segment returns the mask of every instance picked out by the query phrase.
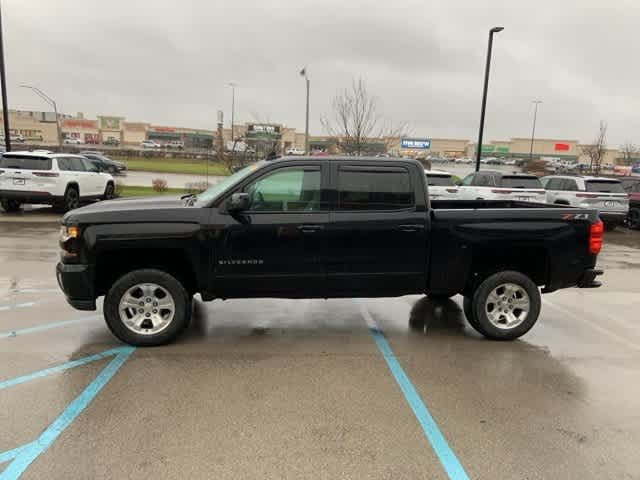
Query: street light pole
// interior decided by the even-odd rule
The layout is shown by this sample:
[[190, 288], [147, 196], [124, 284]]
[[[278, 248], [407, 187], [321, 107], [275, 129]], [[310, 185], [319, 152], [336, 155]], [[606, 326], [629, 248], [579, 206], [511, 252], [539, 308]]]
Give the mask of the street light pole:
[[490, 68], [492, 49], [493, 37], [494, 33], [502, 31], [505, 27], [493, 27], [489, 32], [489, 36], [486, 60], [484, 83], [480, 122], [478, 141], [476, 149], [476, 161], [475, 172], [479, 171], [480, 165], [482, 146], [484, 124], [486, 105], [488, 85]]
[[306, 66], [299, 73], [305, 78], [306, 86], [306, 108], [305, 131], [305, 154], [309, 156], [309, 109], [310, 87], [310, 80], [307, 75]]
[[531, 102], [535, 105], [534, 110], [533, 124], [532, 131], [531, 139], [530, 152], [530, 161], [534, 160], [533, 159], [533, 149], [535, 132], [537, 113], [538, 105], [544, 102], [538, 100], [534, 100]]
[[[235, 143], [234, 129], [234, 122], [235, 100], [235, 88], [237, 84], [233, 82], [230, 82], [226, 85], [232, 88], [232, 101], [231, 122], [231, 141]], [[234, 150], [235, 148], [235, 144], [234, 145]], [[234, 153], [236, 152], [231, 152]]]
[[22, 84], [21, 83], [20, 87], [30, 89], [53, 107], [55, 116], [58, 143], [60, 151], [62, 151], [62, 138], [61, 133], [58, 113], [57, 109], [57, 105], [55, 101], [38, 88], [30, 85]]
[[5, 141], [5, 147], [6, 151], [11, 151], [11, 143], [9, 127], [9, 113], [7, 97], [6, 78], [4, 55], [4, 50], [3, 35], [1, 13], [1, 6], [0, 8], [0, 76], [3, 112], [3, 121]]

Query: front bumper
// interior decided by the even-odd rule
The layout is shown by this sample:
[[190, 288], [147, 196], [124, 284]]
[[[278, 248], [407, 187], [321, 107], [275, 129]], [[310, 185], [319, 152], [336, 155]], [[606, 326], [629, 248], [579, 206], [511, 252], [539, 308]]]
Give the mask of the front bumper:
[[597, 288], [601, 286], [602, 282], [595, 280], [596, 277], [603, 274], [603, 270], [599, 269], [591, 268], [585, 271], [577, 286], [580, 288]]
[[56, 267], [56, 275], [59, 286], [64, 293], [69, 304], [76, 309], [81, 310], [96, 310], [96, 305], [93, 285], [94, 275], [93, 267], [89, 265], [65, 264], [59, 262]]

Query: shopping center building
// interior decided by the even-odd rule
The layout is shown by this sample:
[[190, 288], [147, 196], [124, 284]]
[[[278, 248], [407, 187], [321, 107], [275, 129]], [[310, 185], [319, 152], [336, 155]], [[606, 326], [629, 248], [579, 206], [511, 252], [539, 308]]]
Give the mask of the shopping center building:
[[[199, 129], [155, 124], [129, 120], [122, 116], [107, 116], [99, 115], [94, 119], [85, 118], [81, 112], [75, 115], [58, 114], [61, 138], [77, 138], [86, 145], [117, 144], [122, 148], [138, 148], [143, 140], [154, 140], [162, 144], [171, 141], [183, 141], [186, 149], [216, 149], [218, 145], [218, 134], [216, 130]], [[433, 138], [426, 136], [414, 136], [367, 140], [365, 149], [368, 154], [386, 153], [415, 158], [445, 157], [449, 158], [474, 157], [476, 153], [476, 144], [467, 139]], [[482, 145], [482, 157], [525, 158], [551, 158], [589, 162], [582, 152], [584, 146], [575, 139], [558, 138], [554, 139], [539, 138], [534, 140], [516, 137], [508, 140], [492, 141]], [[292, 147], [305, 150], [305, 133], [278, 123], [248, 123], [233, 126], [233, 137], [231, 128], [224, 128], [222, 132], [223, 145], [228, 145], [234, 138], [259, 152], [277, 151], [283, 152]], [[58, 141], [55, 113], [48, 112], [9, 110], [9, 122], [12, 135], [21, 135], [27, 143], [41, 145], [56, 145]], [[310, 150], [319, 150], [338, 154], [335, 137], [310, 135]], [[618, 150], [608, 149], [602, 163], [620, 164], [623, 156]]]

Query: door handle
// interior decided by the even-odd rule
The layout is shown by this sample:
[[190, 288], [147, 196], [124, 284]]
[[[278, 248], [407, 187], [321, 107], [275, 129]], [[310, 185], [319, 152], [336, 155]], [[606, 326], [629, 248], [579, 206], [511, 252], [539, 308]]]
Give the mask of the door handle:
[[422, 230], [424, 230], [424, 225], [416, 224], [409, 224], [405, 225], [400, 225], [397, 229], [403, 232], [416, 232]]
[[296, 228], [300, 231], [304, 233], [313, 233], [319, 231], [320, 231], [325, 227], [322, 225], [317, 225], [313, 224], [309, 225], [305, 224], [304, 225], [300, 225]]

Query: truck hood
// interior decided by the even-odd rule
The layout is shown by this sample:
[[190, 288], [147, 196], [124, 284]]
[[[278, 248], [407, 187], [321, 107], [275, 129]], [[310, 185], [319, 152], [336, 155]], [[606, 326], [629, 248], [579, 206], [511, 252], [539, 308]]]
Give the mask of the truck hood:
[[67, 212], [62, 219], [62, 224], [101, 223], [105, 222], [124, 223], [140, 221], [156, 221], [166, 214], [180, 210], [191, 209], [196, 207], [187, 207], [185, 200], [177, 196], [168, 196], [164, 195], [151, 197], [136, 197], [124, 199], [117, 199], [98, 202]]

